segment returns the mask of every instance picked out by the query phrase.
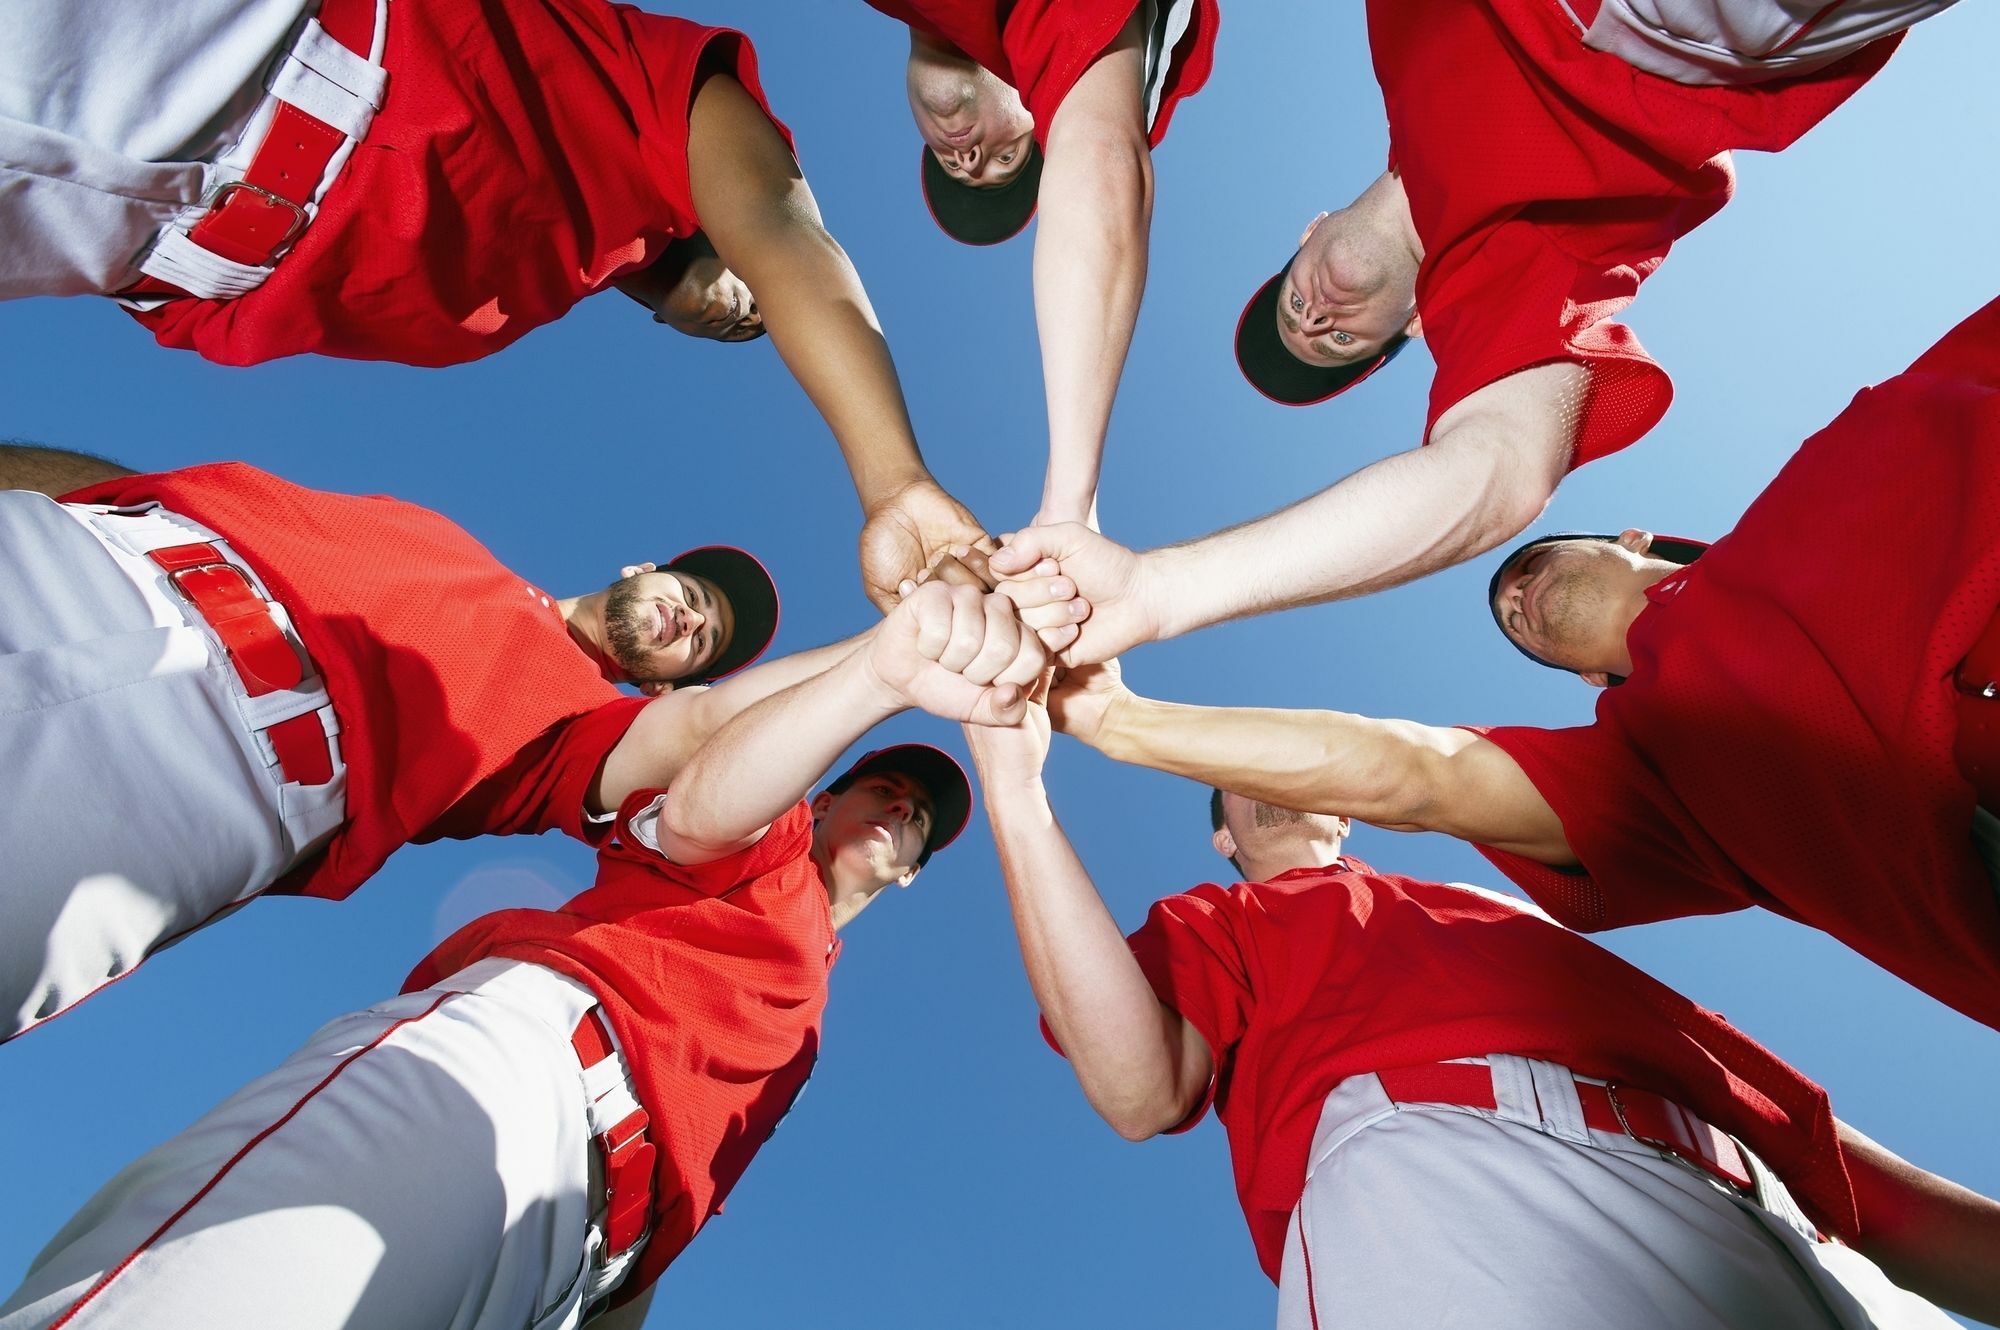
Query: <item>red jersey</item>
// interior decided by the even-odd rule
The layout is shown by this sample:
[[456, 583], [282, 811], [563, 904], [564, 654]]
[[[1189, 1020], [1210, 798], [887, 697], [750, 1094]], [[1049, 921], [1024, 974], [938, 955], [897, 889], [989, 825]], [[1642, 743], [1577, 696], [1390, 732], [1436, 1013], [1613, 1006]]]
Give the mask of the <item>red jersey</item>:
[[1781, 150], [1840, 104], [1885, 63], [1898, 38], [1885, 39], [1818, 73], [1786, 81], [1731, 87], [1692, 87], [1640, 72], [1613, 55], [1586, 49], [1561, 0], [1367, 0], [1372, 61], [1385, 99], [1393, 156], [1424, 251], [1415, 289], [1426, 341], [1437, 364], [1425, 434], [1450, 407], [1496, 379], [1538, 364], [1571, 360], [1591, 369], [1591, 388], [1578, 422], [1574, 466], [1625, 448], [1655, 425], [1671, 399], [1671, 382], [1629, 329], [1613, 321], [1679, 238], [1724, 206], [1734, 185], [1728, 149]]
[[576, 302], [657, 259], [669, 242], [699, 228], [688, 176], [688, 117], [697, 69], [706, 56], [764, 102], [751, 45], [741, 34], [594, 0], [397, 0], [390, 15], [384, 61], [389, 76], [386, 100], [302, 239], [259, 288], [232, 300], [177, 299], [139, 317], [164, 345], [194, 350], [218, 363], [244, 365], [305, 352], [437, 367], [479, 359], [566, 313]]
[[[1034, 121], [1034, 137], [1045, 149], [1046, 135], [1063, 100], [1081, 76], [1099, 58], [1135, 12], [1138, 0], [911, 0], [867, 0], [874, 9], [929, 35], [946, 41], [1016, 90]], [[1171, 64], [1149, 132], [1149, 142], [1155, 147], [1163, 140], [1176, 105], [1202, 88], [1211, 73], [1219, 13], [1216, 0], [1196, 0], [1188, 29], [1171, 53]]]
[[[1297, 869], [1266, 883], [1207, 884], [1157, 902], [1129, 942], [1156, 994], [1202, 1034], [1214, 1059], [1213, 1104], [1229, 1138], [1238, 1193], [1263, 1269], [1277, 1281], [1289, 1217], [1303, 1189], [1312, 1138], [1325, 1097], [1348, 1076], [1462, 1057], [1506, 1053], [1558, 1062], [1578, 1072], [1658, 1092], [1741, 1138], [1766, 1159], [1823, 1224], [1850, 1236], [1857, 1228], [1855, 1206], [1825, 1092], [1729, 1024], [1596, 945], [1495, 896], [1376, 872], [1349, 858], [1338, 867]], [[1206, 1103], [1177, 1131], [1200, 1121]]]
[[1563, 730], [1495, 728], [1485, 736], [1509, 753], [1557, 813], [1582, 868], [1566, 873], [1483, 847], [1486, 856], [1565, 923], [1591, 930], [1760, 905], [1822, 930], [1971, 1018], [2000, 1029], [2000, 904], [1970, 840], [1975, 794], [1954, 763], [1955, 668], [2000, 605], [2000, 301], [1969, 318], [1902, 375], [1860, 393], [1830, 425], [1806, 441], [1732, 531], [1686, 569], [1655, 585], [1627, 637], [1634, 673], [1599, 699], [1595, 725]]
[[621, 809], [615, 842], [600, 852], [596, 885], [557, 911], [511, 910], [484, 916], [447, 939], [409, 978], [404, 991], [426, 987], [487, 955], [539, 963], [584, 983], [596, 993], [623, 1049], [658, 1152], [651, 1239], [618, 1297], [628, 1299], [652, 1284], [714, 1214], [799, 1093], [816, 1062], [830, 969], [838, 953], [825, 886], [811, 857], [812, 821], [804, 801], [782, 816], [754, 846], [698, 867], [677, 865], [635, 839], [629, 821], [662, 795], [655, 789], [634, 794]]
[[225, 463], [109, 480], [65, 496], [63, 501], [121, 506], [155, 501], [222, 534], [284, 606], [324, 683], [341, 727], [337, 742], [347, 767], [346, 820], [323, 850], [290, 873], [277, 889], [333, 898], [346, 897], [408, 841], [562, 829], [581, 838], [587, 785], [647, 700], [620, 693], [573, 642], [552, 599], [508, 569], [468, 533], [435, 512], [388, 497], [356, 497], [306, 489], [242, 463]]

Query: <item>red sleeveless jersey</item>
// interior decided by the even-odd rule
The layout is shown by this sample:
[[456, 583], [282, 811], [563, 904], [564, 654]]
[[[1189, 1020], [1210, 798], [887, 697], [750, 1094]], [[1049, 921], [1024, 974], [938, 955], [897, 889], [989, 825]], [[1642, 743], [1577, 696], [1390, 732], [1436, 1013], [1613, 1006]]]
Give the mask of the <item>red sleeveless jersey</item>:
[[626, 1055], [657, 1151], [652, 1236], [618, 1298], [627, 1301], [651, 1284], [716, 1212], [805, 1084], [817, 1060], [830, 969], [838, 955], [825, 886], [811, 857], [812, 819], [803, 801], [779, 818], [756, 844], [709, 865], [679, 866], [632, 838], [628, 822], [662, 795], [649, 789], [630, 796], [621, 810], [616, 841], [600, 853], [596, 885], [558, 910], [504, 910], [474, 921], [446, 940], [407, 980], [405, 992], [428, 986], [485, 957], [499, 955], [547, 966], [584, 983], [596, 993]]
[[107, 481], [64, 496], [64, 501], [122, 506], [154, 501], [223, 535], [285, 607], [325, 684], [341, 727], [338, 740], [347, 771], [347, 820], [323, 850], [294, 870], [278, 889], [334, 898], [347, 896], [406, 841], [562, 828], [581, 838], [584, 795], [600, 764], [646, 701], [616, 690], [572, 641], [551, 599], [498, 562], [478, 541], [439, 514], [392, 498], [350, 496], [307, 489], [241, 463], [224, 463]]
[[1770, 1164], [1821, 1224], [1850, 1237], [1857, 1229], [1855, 1204], [1827, 1098], [1820, 1088], [1726, 1022], [1593, 943], [1497, 896], [1384, 874], [1350, 858], [1331, 868], [1294, 870], [1266, 883], [1207, 884], [1157, 902], [1129, 943], [1158, 996], [1203, 1034], [1214, 1060], [1213, 1104], [1229, 1138], [1238, 1192], [1264, 1270], [1277, 1280], [1289, 1217], [1303, 1189], [1312, 1138], [1325, 1096], [1347, 1076], [1501, 1052], [1556, 1062], [1577, 1072], [1660, 1093], [1744, 1141]]
[[1817, 73], [1790, 80], [1730, 87], [1691, 87], [1638, 71], [1616, 56], [1584, 48], [1579, 29], [1557, 0], [1367, 0], [1371, 55], [1388, 117], [1392, 153], [1425, 254], [1415, 286], [1426, 342], [1437, 364], [1424, 435], [1451, 406], [1495, 380], [1538, 364], [1570, 360], [1591, 368], [1591, 388], [1578, 420], [1574, 466], [1617, 451], [1652, 429], [1671, 400], [1671, 382], [1629, 329], [1612, 321], [1666, 256], [1673, 242], [1722, 208], [1734, 187], [1730, 149], [1779, 150], [1798, 138], [1872, 77], [1900, 39], [1886, 38]]
[[1510, 754], [1557, 814], [1582, 868], [1567, 873], [1481, 846], [1485, 855], [1565, 923], [1587, 930], [1761, 906], [1821, 930], [1969, 1017], [2000, 1030], [2000, 905], [1971, 838], [1976, 795], [1955, 764], [1955, 669], [2000, 606], [2000, 300], [1963, 322], [1905, 373], [1860, 393], [1836, 419], [1804, 444], [1731, 531], [1686, 569], [1657, 583], [1627, 635], [1634, 673], [1599, 698], [1595, 724], [1570, 729], [1492, 728], [1485, 736]]
[[753, 50], [742, 34], [595, 0], [396, 0], [390, 11], [384, 66], [389, 76], [386, 101], [300, 241], [259, 288], [232, 300], [179, 299], [135, 316], [165, 345], [195, 350], [209, 360], [241, 366], [301, 352], [439, 367], [479, 359], [566, 313], [576, 302], [657, 259], [669, 242], [699, 228], [687, 170], [688, 116], [698, 67], [709, 58], [763, 102]]
[[[1138, 7], [1135, 0], [867, 0], [875, 10], [950, 44], [1016, 90], [1034, 121], [1035, 140], [1042, 145], [1059, 108], [1076, 82], [1103, 53]], [[1148, 140], [1155, 147], [1163, 140], [1177, 103], [1199, 91], [1211, 74], [1219, 15], [1216, 0], [1196, 0], [1189, 28], [1176, 45]]]

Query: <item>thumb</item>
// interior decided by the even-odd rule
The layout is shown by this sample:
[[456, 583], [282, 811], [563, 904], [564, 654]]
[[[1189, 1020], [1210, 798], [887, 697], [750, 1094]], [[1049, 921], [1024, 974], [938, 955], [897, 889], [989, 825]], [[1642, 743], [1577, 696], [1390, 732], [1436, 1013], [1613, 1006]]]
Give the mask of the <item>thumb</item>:
[[1025, 690], [1018, 684], [1007, 684], [985, 688], [976, 701], [969, 716], [970, 723], [990, 726], [1005, 727], [1019, 724], [1026, 714], [1027, 698]]
[[989, 557], [989, 566], [997, 571], [1008, 574], [1026, 573], [1044, 558], [1061, 559], [1066, 549], [1058, 531], [1048, 527], [1029, 527], [1008, 537], [1006, 543]]

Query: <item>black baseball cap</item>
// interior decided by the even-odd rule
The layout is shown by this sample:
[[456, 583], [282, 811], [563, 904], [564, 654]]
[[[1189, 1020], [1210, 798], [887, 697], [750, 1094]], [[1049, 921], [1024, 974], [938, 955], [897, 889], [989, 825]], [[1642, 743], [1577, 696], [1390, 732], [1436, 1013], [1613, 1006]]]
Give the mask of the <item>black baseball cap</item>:
[[[1487, 606], [1503, 636], [1520, 653], [1536, 663], [1573, 673], [1578, 672], [1539, 657], [1506, 633], [1503, 617], [1497, 603], [1497, 595], [1504, 576], [1525, 554], [1548, 544], [1573, 541], [1593, 541], [1616, 543], [1618, 536], [1599, 533], [1561, 532], [1539, 536], [1516, 547], [1505, 556], [1489, 580], [1486, 595]], [[1709, 548], [1709, 543], [1689, 538], [1654, 535], [1645, 553], [1684, 566], [1693, 563]]]
[[946, 234], [963, 243], [984, 246], [1006, 241], [1024, 229], [1036, 212], [1043, 159], [1039, 145], [1030, 138], [1027, 160], [1006, 184], [978, 188], [948, 174], [927, 144], [921, 151], [921, 181], [923, 194], [933, 220]]
[[889, 746], [866, 753], [826, 787], [826, 791], [837, 795], [862, 776], [878, 772], [893, 772], [907, 776], [925, 789], [932, 801], [932, 823], [919, 864], [957, 839], [969, 821], [971, 806], [971, 785], [961, 765], [946, 752], [928, 744], [913, 743]]
[[1298, 252], [1291, 259], [1252, 295], [1240, 315], [1235, 335], [1235, 353], [1239, 368], [1250, 385], [1267, 398], [1286, 407], [1320, 404], [1358, 384], [1394, 358], [1411, 338], [1399, 332], [1371, 360], [1335, 366], [1312, 365], [1295, 357], [1279, 336], [1277, 325], [1277, 300], [1283, 280]]
[[688, 679], [684, 683], [713, 682], [747, 666], [763, 654], [775, 635], [780, 613], [779, 599], [774, 580], [759, 559], [736, 546], [714, 545], [694, 548], [659, 566], [665, 571], [691, 574], [708, 580], [729, 601], [734, 625], [719, 654], [700, 679]]

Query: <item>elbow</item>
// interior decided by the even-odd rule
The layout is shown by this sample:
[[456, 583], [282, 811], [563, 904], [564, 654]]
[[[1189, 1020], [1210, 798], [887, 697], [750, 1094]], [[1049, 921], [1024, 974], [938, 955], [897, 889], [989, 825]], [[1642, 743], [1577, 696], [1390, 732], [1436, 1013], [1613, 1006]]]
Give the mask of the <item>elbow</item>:
[[1092, 1096], [1092, 1105], [1101, 1118], [1124, 1140], [1135, 1142], [1143, 1141], [1171, 1130], [1187, 1118], [1190, 1108], [1174, 1102], [1171, 1094], [1162, 1089], [1138, 1094]]
[[1065, 125], [1059, 120], [1047, 139], [1047, 161], [1042, 188], [1045, 209], [1051, 196], [1049, 174], [1056, 175], [1055, 197], [1058, 209], [1073, 190], [1076, 197], [1087, 199], [1113, 229], [1144, 235], [1150, 224], [1154, 193], [1154, 177], [1150, 146], [1142, 128], [1120, 125], [1090, 124]]

